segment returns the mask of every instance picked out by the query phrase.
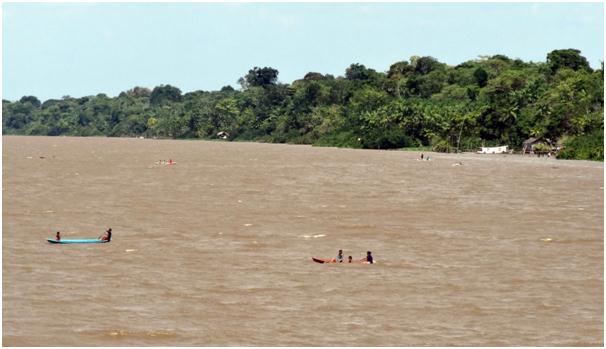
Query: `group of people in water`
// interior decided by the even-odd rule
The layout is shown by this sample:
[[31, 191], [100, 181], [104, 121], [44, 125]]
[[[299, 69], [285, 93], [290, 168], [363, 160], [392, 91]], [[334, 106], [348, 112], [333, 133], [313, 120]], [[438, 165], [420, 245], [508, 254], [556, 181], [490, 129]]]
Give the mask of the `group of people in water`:
[[[110, 227], [103, 235], [98, 237], [99, 240], [104, 241], [111, 242], [112, 230]], [[57, 231], [55, 240], [58, 241], [62, 240], [61, 239], [61, 236], [60, 231]]]
[[[103, 235], [98, 238], [99, 240], [104, 241], [110, 242], [112, 235], [112, 230], [110, 227]], [[359, 262], [365, 262], [370, 264], [374, 264], [374, 259], [371, 251], [367, 251], [367, 256], [359, 260]], [[339, 263], [344, 263], [344, 259], [343, 250], [339, 249], [336, 257], [332, 261]], [[61, 240], [61, 235], [60, 231], [56, 231], [56, 240], [59, 241]], [[348, 263], [352, 263], [354, 258], [350, 255], [348, 257]]]
[[[372, 253], [371, 251], [367, 251], [367, 256], [359, 260], [362, 262], [367, 262], [371, 264], [375, 263], [374, 262], [373, 258]], [[343, 250], [339, 250], [337, 256], [334, 260], [339, 263], [343, 263], [344, 261]], [[352, 255], [348, 256], [348, 263], [352, 263], [353, 259]]]

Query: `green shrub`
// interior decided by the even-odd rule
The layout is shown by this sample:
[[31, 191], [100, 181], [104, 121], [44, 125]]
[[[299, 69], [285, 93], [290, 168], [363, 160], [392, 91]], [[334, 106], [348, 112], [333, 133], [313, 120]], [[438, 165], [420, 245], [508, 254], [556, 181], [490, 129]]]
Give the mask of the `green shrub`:
[[349, 131], [342, 131], [337, 133], [325, 135], [323, 136], [314, 143], [312, 144], [315, 146], [328, 146], [339, 147], [360, 148], [361, 146], [357, 136], [353, 132]]
[[401, 131], [392, 129], [376, 129], [366, 133], [365, 135], [361, 137], [360, 143], [363, 148], [374, 149], [390, 149], [407, 147], [412, 146], [416, 146], [417, 144], [414, 140]]
[[468, 151], [477, 151], [482, 145], [482, 140], [480, 137], [476, 136], [469, 136], [471, 137], [466, 137], [462, 138], [460, 142], [459, 149], [461, 152]]
[[564, 144], [564, 148], [557, 156], [558, 159], [568, 159], [587, 160], [604, 161], [604, 136], [603, 129], [595, 130], [591, 133], [568, 138]]
[[552, 147], [547, 144], [543, 143], [538, 143], [540, 144], [536, 144], [533, 149], [536, 152], [550, 152]]
[[432, 150], [436, 152], [450, 152], [451, 148], [451, 147], [447, 140], [445, 140], [441, 139], [434, 142], [434, 143], [432, 146]]

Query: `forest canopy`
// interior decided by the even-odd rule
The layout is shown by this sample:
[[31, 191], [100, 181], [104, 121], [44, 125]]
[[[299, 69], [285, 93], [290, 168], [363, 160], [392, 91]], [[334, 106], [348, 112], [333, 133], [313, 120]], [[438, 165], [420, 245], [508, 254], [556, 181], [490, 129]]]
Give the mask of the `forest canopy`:
[[271, 67], [253, 67], [237, 81], [241, 88], [225, 86], [218, 91], [195, 91], [184, 94], [177, 86], [161, 85], [153, 88], [135, 87], [112, 98], [102, 93], [78, 98], [67, 96], [42, 102], [36, 96], [24, 96], [18, 101], [3, 100], [2, 134], [7, 135], [51, 135], [130, 137], [186, 138], [239, 140], [380, 149], [422, 147], [445, 152], [476, 150], [480, 146], [505, 145], [520, 150], [524, 141], [531, 137], [541, 139], [551, 146], [564, 145], [564, 151], [557, 155], [564, 158], [603, 160], [604, 97], [603, 68], [593, 70], [578, 49], [560, 49], [548, 53], [545, 62], [527, 62], [502, 55], [486, 56], [453, 66], [442, 63], [435, 57], [415, 56], [392, 64], [387, 72], [379, 72], [357, 62], [346, 67], [342, 77], [312, 71], [290, 84], [279, 83], [279, 71]]

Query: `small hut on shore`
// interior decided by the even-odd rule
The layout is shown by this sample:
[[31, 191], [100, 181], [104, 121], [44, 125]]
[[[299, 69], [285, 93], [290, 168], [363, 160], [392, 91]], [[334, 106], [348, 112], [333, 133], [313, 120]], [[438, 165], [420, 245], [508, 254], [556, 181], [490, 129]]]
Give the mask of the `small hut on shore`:
[[544, 144], [544, 141], [540, 138], [536, 137], [532, 137], [523, 142], [522, 150], [522, 154], [526, 154], [531, 153], [529, 154], [534, 154], [534, 147], [540, 144]]

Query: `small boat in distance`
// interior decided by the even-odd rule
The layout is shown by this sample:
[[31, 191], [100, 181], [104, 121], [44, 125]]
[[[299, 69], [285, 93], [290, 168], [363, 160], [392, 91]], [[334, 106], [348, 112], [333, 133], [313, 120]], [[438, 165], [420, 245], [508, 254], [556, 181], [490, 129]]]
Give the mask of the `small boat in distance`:
[[110, 241], [99, 239], [63, 239], [59, 240], [53, 239], [47, 239], [48, 242], [54, 244], [72, 244], [93, 243], [106, 243]]
[[370, 264], [370, 263], [364, 260], [352, 260], [351, 262], [347, 261], [340, 262], [338, 263], [335, 258], [329, 259], [320, 258], [312, 257], [312, 260], [317, 263], [324, 264], [328, 263], [347, 264]]

